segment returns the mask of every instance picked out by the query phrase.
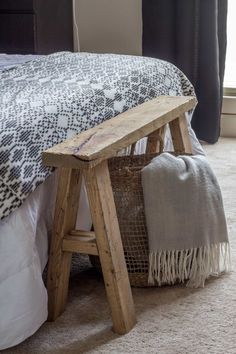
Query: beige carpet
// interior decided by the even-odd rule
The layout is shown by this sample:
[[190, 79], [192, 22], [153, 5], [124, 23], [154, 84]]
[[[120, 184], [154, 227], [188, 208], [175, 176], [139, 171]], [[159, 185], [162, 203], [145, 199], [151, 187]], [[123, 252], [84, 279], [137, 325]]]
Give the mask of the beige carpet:
[[111, 330], [111, 324], [102, 281], [92, 270], [81, 273], [75, 271], [71, 281], [69, 301], [65, 313], [54, 323], [45, 323], [35, 335], [17, 347], [4, 351], [4, 354], [37, 353], [63, 354], [68, 353], [126, 353], [193, 354], [236, 354], [236, 211], [236, 139], [229, 139], [223, 138], [217, 145], [205, 146], [210, 162], [218, 177], [222, 189], [229, 229], [232, 252], [233, 270], [231, 274], [223, 276], [218, 279], [209, 280], [203, 289], [188, 289], [183, 286], [166, 287], [159, 289], [134, 289], [133, 293], [136, 307], [138, 322], [135, 328], [128, 334], [124, 336], [115, 335]]

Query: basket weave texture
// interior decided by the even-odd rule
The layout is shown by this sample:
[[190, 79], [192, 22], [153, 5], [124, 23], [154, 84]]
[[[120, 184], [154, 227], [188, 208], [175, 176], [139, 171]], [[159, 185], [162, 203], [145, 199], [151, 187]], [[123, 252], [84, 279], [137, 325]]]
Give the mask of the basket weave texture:
[[[117, 156], [108, 160], [109, 169], [111, 182], [119, 225], [130, 282], [131, 286], [138, 287], [145, 287], [158, 286], [149, 284], [148, 283], [149, 261], [149, 254], [148, 237], [145, 214], [143, 193], [141, 179], [141, 170], [150, 163], [153, 158], [161, 154], [163, 151], [161, 148], [159, 153], [148, 153], [140, 155]], [[95, 256], [90, 256], [91, 262], [95, 268], [101, 271], [101, 267], [99, 257]], [[182, 155], [189, 155], [191, 154], [180, 152], [168, 152], [175, 156]]]
[[143, 193], [141, 181], [141, 171], [152, 159], [158, 155], [156, 152], [155, 154], [151, 154], [127, 156], [115, 157], [109, 160], [109, 168], [111, 181], [122, 240], [127, 267], [131, 285], [138, 287], [144, 287], [148, 286], [148, 272], [149, 264], [148, 260], [149, 256], [148, 239], [145, 215]]

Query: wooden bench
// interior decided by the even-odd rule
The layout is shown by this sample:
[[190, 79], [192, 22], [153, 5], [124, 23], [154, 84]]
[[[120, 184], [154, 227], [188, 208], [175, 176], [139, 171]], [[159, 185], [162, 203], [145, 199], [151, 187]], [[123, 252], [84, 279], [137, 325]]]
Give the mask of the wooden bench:
[[[113, 328], [116, 333], [123, 334], [132, 329], [136, 322], [134, 306], [124, 255], [116, 212], [111, 185], [107, 161], [110, 157], [115, 156], [119, 150], [135, 144], [141, 138], [148, 137], [146, 152], [157, 152], [160, 135], [164, 136], [165, 126], [169, 124], [175, 151], [191, 153], [191, 145], [185, 113], [195, 107], [197, 101], [192, 97], [167, 97], [163, 96], [144, 103], [101, 124], [55, 146], [43, 153], [43, 161], [45, 165], [59, 167], [59, 178], [53, 232], [50, 249], [48, 275], [49, 320], [55, 320], [65, 309], [67, 298], [72, 252], [94, 255], [99, 255], [108, 299], [110, 306], [113, 323]], [[85, 181], [94, 228], [95, 232], [87, 232], [75, 230], [76, 218], [77, 214], [82, 175]]]

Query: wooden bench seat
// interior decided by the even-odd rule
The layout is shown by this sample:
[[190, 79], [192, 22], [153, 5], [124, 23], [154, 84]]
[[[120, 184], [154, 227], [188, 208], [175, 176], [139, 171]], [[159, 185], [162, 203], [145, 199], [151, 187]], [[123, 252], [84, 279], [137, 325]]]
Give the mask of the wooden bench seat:
[[[110, 179], [107, 160], [120, 150], [134, 144], [143, 137], [148, 137], [146, 152], [157, 152], [160, 137], [164, 135], [166, 125], [169, 124], [175, 151], [191, 153], [191, 145], [185, 113], [195, 107], [196, 101], [194, 97], [166, 97], [162, 96], [142, 104], [70, 139], [49, 149], [43, 153], [43, 161], [45, 165], [59, 167], [59, 178], [52, 239], [50, 249], [48, 275], [49, 320], [55, 320], [65, 309], [68, 290], [68, 286], [72, 252], [85, 253], [95, 255], [99, 255], [108, 299], [110, 306], [114, 331], [121, 334], [127, 333], [134, 325], [136, 321], [134, 306], [125, 260]], [[82, 176], [84, 177], [90, 206], [94, 232], [86, 232], [75, 230]]]
[[[166, 96], [162, 96], [153, 100], [146, 102], [111, 119], [93, 128], [83, 132], [76, 136], [59, 144], [44, 152], [43, 157], [44, 164], [50, 166], [77, 168], [89, 166], [93, 167], [101, 161], [115, 155], [117, 151], [134, 143], [140, 139], [156, 131], [168, 123], [172, 122], [176, 117], [182, 117], [184, 113], [192, 109], [196, 104], [196, 99], [193, 97], [178, 96], [174, 97]], [[172, 123], [172, 130], [177, 129]]]

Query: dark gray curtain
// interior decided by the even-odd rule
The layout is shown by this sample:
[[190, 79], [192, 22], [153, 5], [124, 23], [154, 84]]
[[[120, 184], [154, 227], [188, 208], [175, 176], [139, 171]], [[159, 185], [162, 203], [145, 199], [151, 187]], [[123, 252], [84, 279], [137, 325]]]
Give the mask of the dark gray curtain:
[[199, 103], [195, 111], [192, 122], [192, 126], [196, 133], [199, 139], [212, 143], [217, 142], [220, 132], [220, 119], [223, 89], [223, 83], [226, 48], [226, 29], [227, 7], [227, 0], [143, 0], [143, 55], [168, 60], [180, 68], [194, 85]]

